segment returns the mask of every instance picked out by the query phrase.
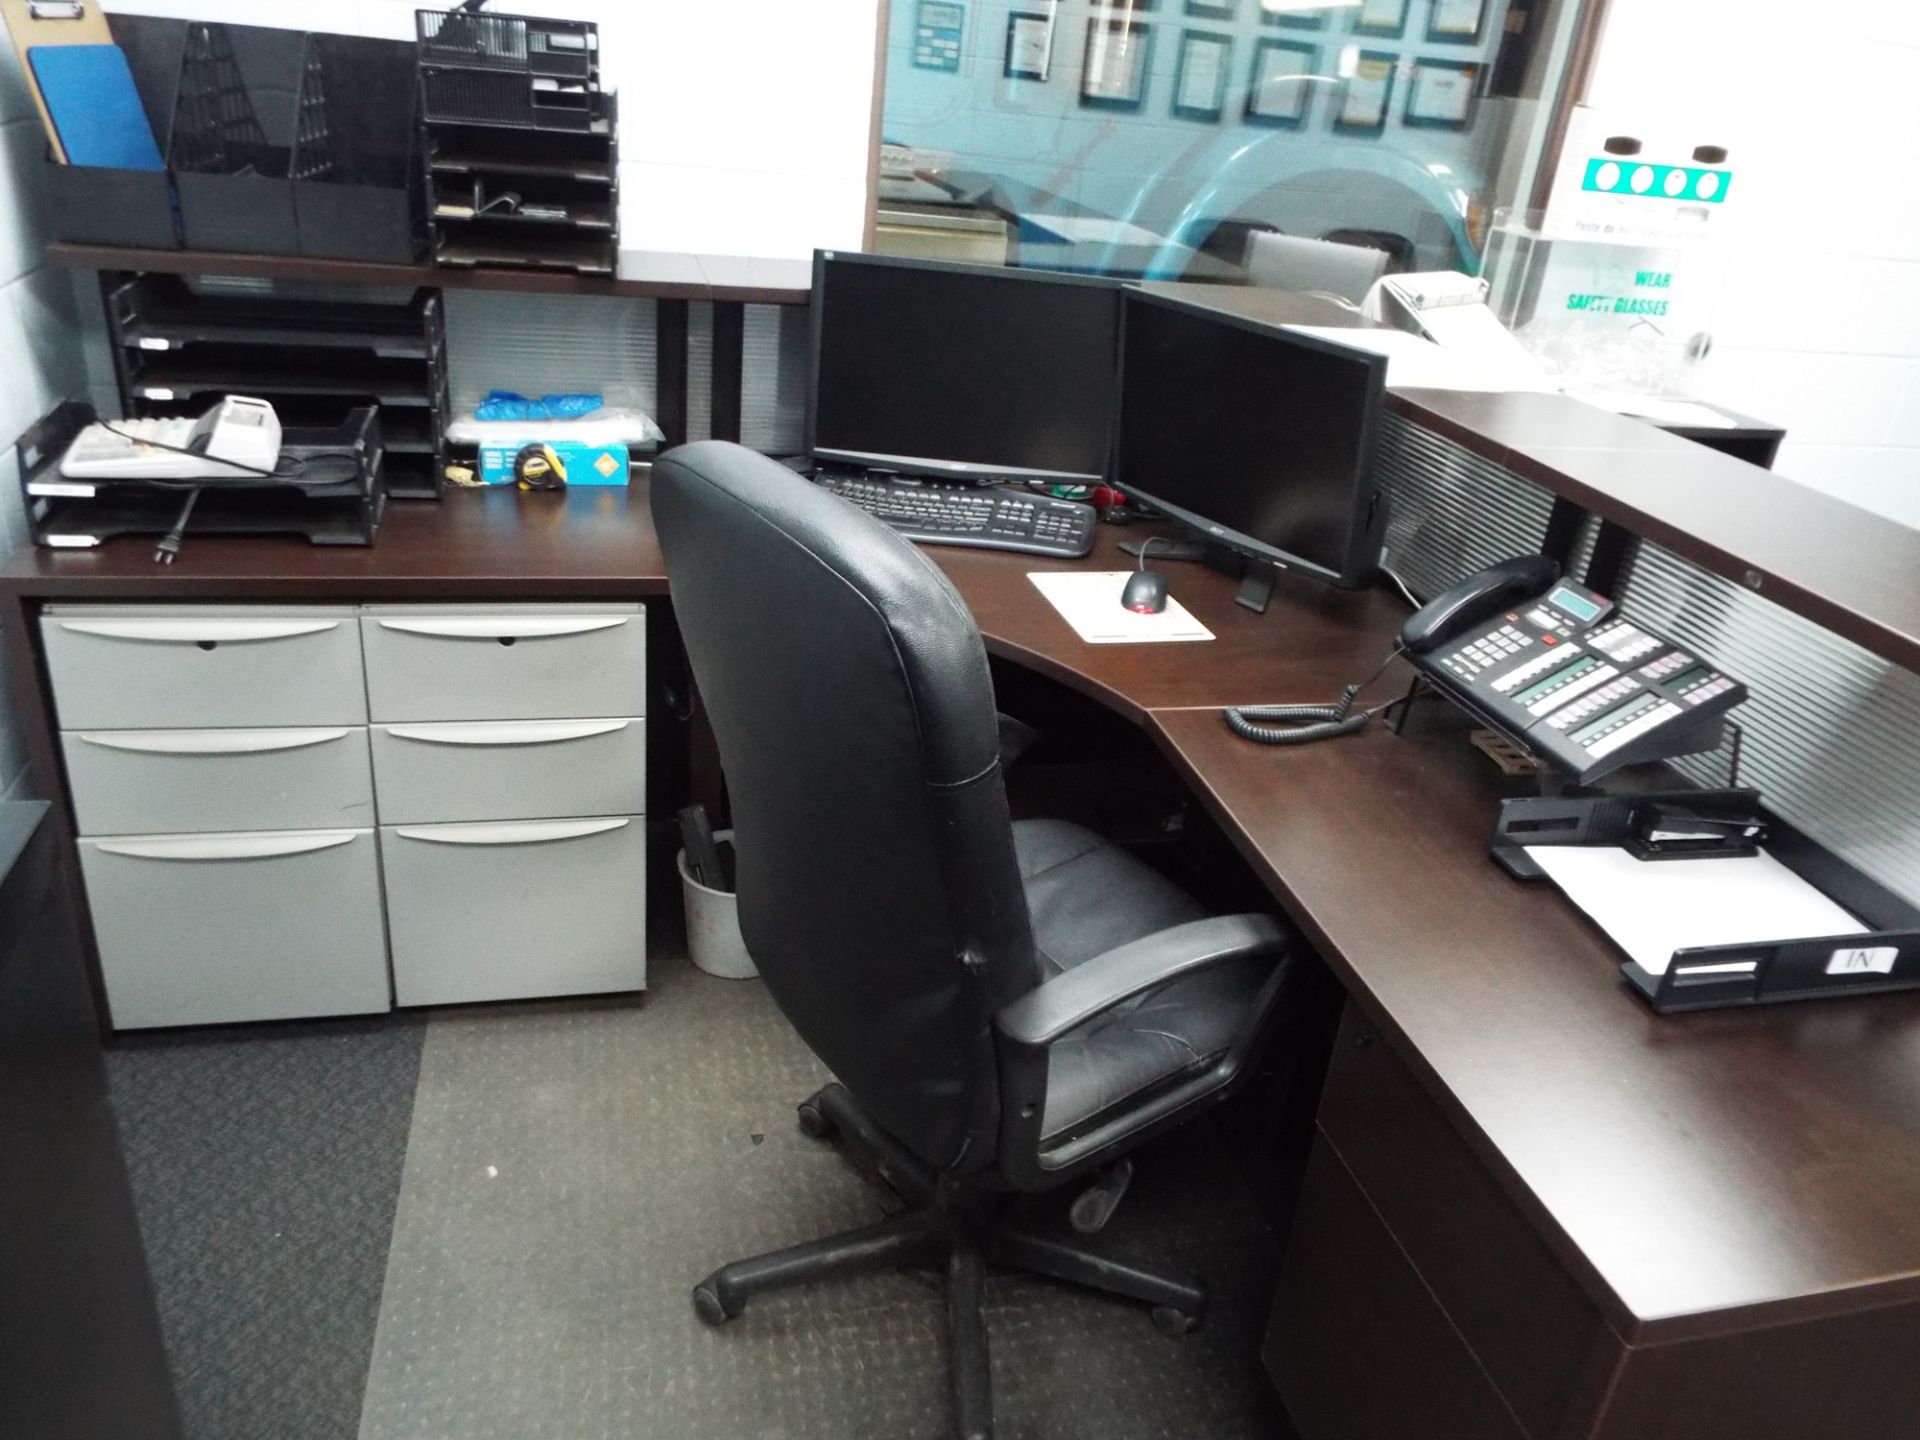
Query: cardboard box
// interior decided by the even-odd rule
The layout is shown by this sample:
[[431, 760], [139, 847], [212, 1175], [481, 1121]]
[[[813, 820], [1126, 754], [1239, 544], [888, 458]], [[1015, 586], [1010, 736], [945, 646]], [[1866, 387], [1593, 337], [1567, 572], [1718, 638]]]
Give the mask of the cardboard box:
[[626, 486], [629, 482], [630, 464], [629, 447], [624, 443], [594, 445], [575, 440], [555, 440], [533, 436], [505, 443], [490, 443], [480, 447], [481, 477], [486, 484], [513, 484], [515, 460], [527, 444], [549, 444], [565, 468], [567, 486]]

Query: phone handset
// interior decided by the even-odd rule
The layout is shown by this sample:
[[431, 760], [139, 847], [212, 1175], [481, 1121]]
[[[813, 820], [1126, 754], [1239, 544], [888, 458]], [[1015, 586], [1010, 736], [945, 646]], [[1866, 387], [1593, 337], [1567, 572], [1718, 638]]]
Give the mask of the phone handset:
[[1367, 725], [1375, 710], [1354, 708], [1357, 696], [1403, 654], [1417, 660], [1522, 601], [1533, 601], [1557, 582], [1561, 570], [1555, 561], [1538, 555], [1508, 559], [1469, 577], [1420, 608], [1403, 625], [1394, 649], [1368, 679], [1346, 686], [1332, 705], [1276, 705], [1233, 707], [1224, 712], [1227, 723], [1240, 737], [1268, 745], [1297, 745], [1357, 732]]
[[1508, 559], [1472, 575], [1428, 602], [1407, 619], [1400, 632], [1400, 649], [1410, 656], [1424, 655], [1523, 600], [1531, 600], [1547, 591], [1560, 577], [1560, 565], [1546, 556], [1534, 555]]

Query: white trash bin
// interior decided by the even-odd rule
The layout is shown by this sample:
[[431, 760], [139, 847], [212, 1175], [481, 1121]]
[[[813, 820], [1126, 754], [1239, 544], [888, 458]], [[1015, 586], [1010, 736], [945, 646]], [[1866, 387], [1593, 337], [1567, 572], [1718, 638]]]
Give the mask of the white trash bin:
[[[756, 979], [759, 972], [748, 954], [739, 928], [736, 894], [709, 888], [692, 879], [684, 849], [678, 853], [676, 862], [683, 888], [689, 951], [694, 964], [706, 973], [729, 979]], [[715, 831], [715, 845], [732, 842], [732, 830]]]

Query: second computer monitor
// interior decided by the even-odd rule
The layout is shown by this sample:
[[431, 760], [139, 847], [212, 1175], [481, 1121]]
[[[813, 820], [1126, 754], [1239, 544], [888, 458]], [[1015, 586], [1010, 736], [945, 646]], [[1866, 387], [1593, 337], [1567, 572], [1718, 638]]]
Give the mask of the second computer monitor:
[[1346, 586], [1362, 583], [1376, 562], [1380, 500], [1370, 479], [1374, 435], [1384, 391], [1385, 358], [1207, 307], [1130, 290], [1124, 296], [1114, 484], [1237, 551], [1304, 570]]
[[812, 297], [812, 383], [808, 411], [808, 449], [814, 457], [916, 474], [978, 480], [1015, 478], [1087, 483], [1103, 477], [1107, 457], [1113, 388], [1119, 288], [1115, 282], [980, 266], [930, 263], [821, 251], [816, 256]]

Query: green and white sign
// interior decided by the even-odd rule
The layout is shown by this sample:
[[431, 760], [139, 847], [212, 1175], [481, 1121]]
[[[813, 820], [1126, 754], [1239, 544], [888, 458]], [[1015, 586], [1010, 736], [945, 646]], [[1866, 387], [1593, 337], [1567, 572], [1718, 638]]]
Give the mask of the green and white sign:
[[1603, 155], [1587, 159], [1581, 190], [1627, 198], [1642, 197], [1655, 200], [1723, 204], [1732, 176], [1729, 170], [1707, 167], [1647, 163]]

